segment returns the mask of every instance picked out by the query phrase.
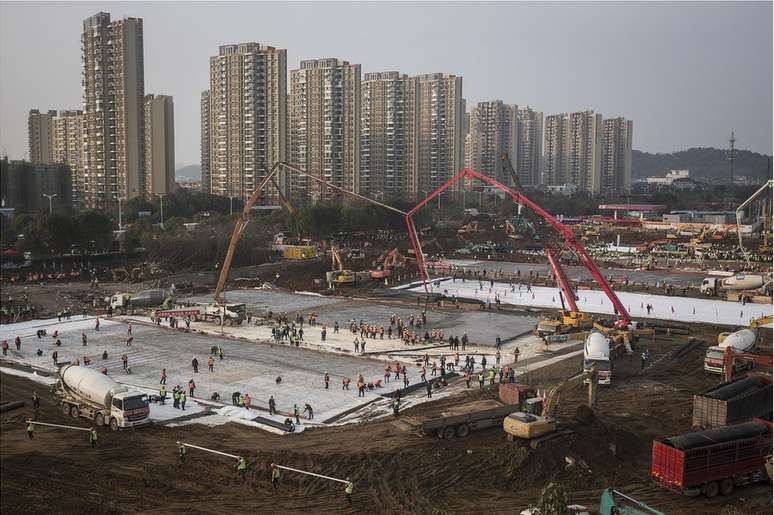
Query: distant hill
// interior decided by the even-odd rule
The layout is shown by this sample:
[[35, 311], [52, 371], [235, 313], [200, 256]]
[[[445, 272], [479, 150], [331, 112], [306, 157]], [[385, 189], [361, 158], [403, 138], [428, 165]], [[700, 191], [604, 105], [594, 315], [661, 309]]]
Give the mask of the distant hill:
[[201, 180], [201, 169], [200, 165], [193, 164], [195, 165], [185, 165], [180, 167], [175, 170], [175, 177], [178, 182], [188, 182], [197, 181]]
[[[650, 176], [664, 176], [669, 169], [689, 169], [692, 178], [711, 182], [720, 181], [725, 182], [730, 180], [730, 164], [725, 150], [713, 148], [689, 148], [691, 149], [666, 154], [658, 153], [654, 154], [636, 150], [632, 151], [632, 174], [634, 178], [638, 178]], [[751, 176], [763, 180], [771, 173], [768, 167], [770, 156], [743, 150], [738, 150], [734, 165], [734, 174], [740, 176]]]

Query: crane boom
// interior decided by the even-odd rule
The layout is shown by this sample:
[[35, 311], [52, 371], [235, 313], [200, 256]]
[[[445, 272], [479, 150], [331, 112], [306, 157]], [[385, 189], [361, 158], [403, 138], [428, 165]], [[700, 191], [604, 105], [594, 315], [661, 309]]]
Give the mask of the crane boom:
[[407, 213], [406, 218], [410, 239], [417, 255], [417, 263], [426, 287], [429, 277], [424, 260], [421, 254], [421, 249], [411, 217], [414, 213], [433, 200], [444, 191], [465, 178], [475, 178], [485, 183], [495, 187], [509, 195], [514, 203], [521, 204], [530, 209], [557, 232], [563, 239], [566, 246], [573, 250], [598, 284], [611, 302], [619, 318], [618, 325], [622, 327], [628, 327], [632, 321], [630, 315], [604, 277], [581, 243], [577, 241], [573, 232], [524, 194], [520, 193], [485, 175], [466, 168], [450, 179], [420, 202], [411, 210]]
[[282, 194], [274, 179], [277, 172], [282, 167], [308, 178], [313, 181], [344, 194], [379, 206], [404, 216], [405, 212], [393, 207], [332, 184], [302, 169], [284, 162], [276, 162], [269, 171], [261, 180], [259, 184], [246, 203], [242, 214], [235, 224], [216, 288], [214, 294], [214, 303], [223, 305], [225, 301], [223, 294], [228, 277], [235, 250], [244, 229], [248, 223], [252, 208], [260, 197], [262, 190], [271, 183], [280, 193], [280, 198], [292, 213], [292, 207]]
[[774, 180], [769, 180], [755, 192], [737, 208], [736, 212], [737, 232], [739, 247], [746, 261], [748, 266], [751, 264], [748, 253], [743, 244], [741, 230], [741, 222], [744, 209], [764, 192], [768, 188], [774, 187]]

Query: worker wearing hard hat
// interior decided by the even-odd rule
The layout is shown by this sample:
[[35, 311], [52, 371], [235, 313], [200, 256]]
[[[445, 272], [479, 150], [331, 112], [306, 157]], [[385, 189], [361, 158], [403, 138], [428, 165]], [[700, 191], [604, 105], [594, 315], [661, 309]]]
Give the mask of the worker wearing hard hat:
[[246, 470], [246, 461], [244, 457], [240, 456], [239, 455], [238, 461], [235, 467], [243, 481], [245, 480]]
[[345, 494], [348, 502], [351, 506], [352, 502], [353, 484], [348, 476], [346, 479], [347, 482], [345, 488]]
[[280, 478], [281, 473], [279, 468], [274, 464], [272, 462], [271, 469], [272, 467], [271, 476], [271, 480], [272, 486], [274, 490], [277, 490]]
[[97, 433], [94, 427], [89, 428], [89, 443], [91, 444], [92, 448], [96, 448], [97, 438]]

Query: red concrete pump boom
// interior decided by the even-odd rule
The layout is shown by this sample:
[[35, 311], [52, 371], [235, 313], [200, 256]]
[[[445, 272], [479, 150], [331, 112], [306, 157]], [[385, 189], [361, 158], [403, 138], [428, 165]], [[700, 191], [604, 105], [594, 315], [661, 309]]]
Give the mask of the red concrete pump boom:
[[[574, 233], [552, 215], [543, 209], [522, 193], [519, 193], [491, 178], [466, 168], [454, 176], [424, 199], [405, 215], [405, 219], [410, 240], [416, 255], [418, 269], [425, 283], [426, 292], [429, 278], [419, 239], [412, 218], [413, 214], [430, 202], [444, 191], [463, 179], [477, 179], [502, 191], [509, 195], [514, 203], [521, 204], [531, 210], [557, 231], [564, 241], [565, 245], [576, 253], [581, 262], [589, 271], [611, 302], [619, 319], [617, 325], [622, 328], [629, 326], [632, 321], [630, 315], [586, 251], [582, 244], [576, 240]], [[553, 268], [560, 286], [571, 309], [577, 311], [574, 294], [561, 267], [557, 267], [552, 263]]]

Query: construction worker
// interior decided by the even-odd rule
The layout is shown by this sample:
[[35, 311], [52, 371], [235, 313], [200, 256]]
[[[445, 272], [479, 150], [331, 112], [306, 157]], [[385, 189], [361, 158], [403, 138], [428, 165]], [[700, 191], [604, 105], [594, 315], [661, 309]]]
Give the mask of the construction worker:
[[274, 396], [270, 396], [269, 403], [268, 401], [270, 415], [273, 415], [277, 413], [276, 407], [276, 403], [273, 397]]
[[432, 382], [427, 382], [426, 385], [427, 394], [427, 398], [432, 398]]
[[186, 447], [180, 442], [178, 442], [178, 446], [179, 456], [181, 463], [185, 464], [186, 454]]
[[330, 376], [329, 375], [328, 371], [326, 371], [324, 376], [325, 388], [326, 390], [329, 389]]
[[181, 389], [179, 392], [180, 402], [182, 410], [185, 410], [185, 406], [187, 398], [184, 390]]
[[645, 368], [648, 360], [648, 351], [646, 348], [641, 354], [641, 370]]
[[279, 468], [274, 464], [272, 462], [271, 467], [272, 468], [271, 475], [271, 481], [273, 489], [276, 491], [278, 487], [279, 482], [281, 473]]
[[166, 400], [167, 392], [165, 385], [162, 385], [159, 391], [160, 403], [162, 405], [164, 405]]
[[393, 409], [393, 413], [395, 417], [399, 416], [400, 401], [400, 397], [396, 397], [393, 401], [392, 405]]
[[300, 412], [298, 407], [297, 404], [294, 404], [293, 409], [293, 413], [295, 418], [296, 424], [296, 425], [300, 425], [300, 420], [299, 415], [300, 417]]
[[490, 385], [494, 385], [495, 383], [495, 376], [496, 374], [495, 369], [494, 367], [489, 370], [488, 376], [490, 383]]
[[173, 388], [173, 407], [178, 410], [179, 406], [180, 397], [178, 387], [177, 389], [177, 386]]
[[519, 348], [517, 346], [514, 350], [514, 363], [517, 363], [519, 358], [520, 352]]
[[96, 448], [97, 438], [97, 433], [94, 427], [91, 427], [89, 431], [89, 443], [91, 444], [92, 448]]
[[166, 370], [167, 369], [163, 368], [160, 375], [160, 384], [164, 384], [165, 386], [167, 377]]
[[210, 372], [213, 372], [214, 364], [214, 358], [211, 356], [209, 356], [208, 359], [208, 368]]
[[243, 481], [246, 479], [246, 461], [244, 457], [240, 456], [237, 463], [235, 467], [237, 470], [240, 476]]
[[313, 420], [313, 410], [310, 404], [308, 403], [306, 403], [303, 411], [308, 414], [308, 420]]
[[191, 378], [188, 383], [189, 392], [189, 396], [193, 398], [194, 396], [196, 385], [193, 379], [194, 378]]
[[31, 419], [27, 419], [27, 426], [26, 430], [29, 438], [30, 440], [34, 440], [34, 424], [33, 424]]
[[33, 410], [36, 411], [39, 409], [40, 405], [40, 399], [36, 392], [33, 392], [32, 400], [33, 406]]
[[87, 346], [87, 337], [85, 333], [82, 333], [82, 346]]
[[478, 372], [478, 381], [480, 385], [480, 388], [483, 388], [485, 379], [484, 378], [483, 370]]
[[348, 502], [351, 506], [352, 502], [353, 484], [350, 479], [348, 476], [346, 480], [347, 482], [345, 488], [345, 494]]

